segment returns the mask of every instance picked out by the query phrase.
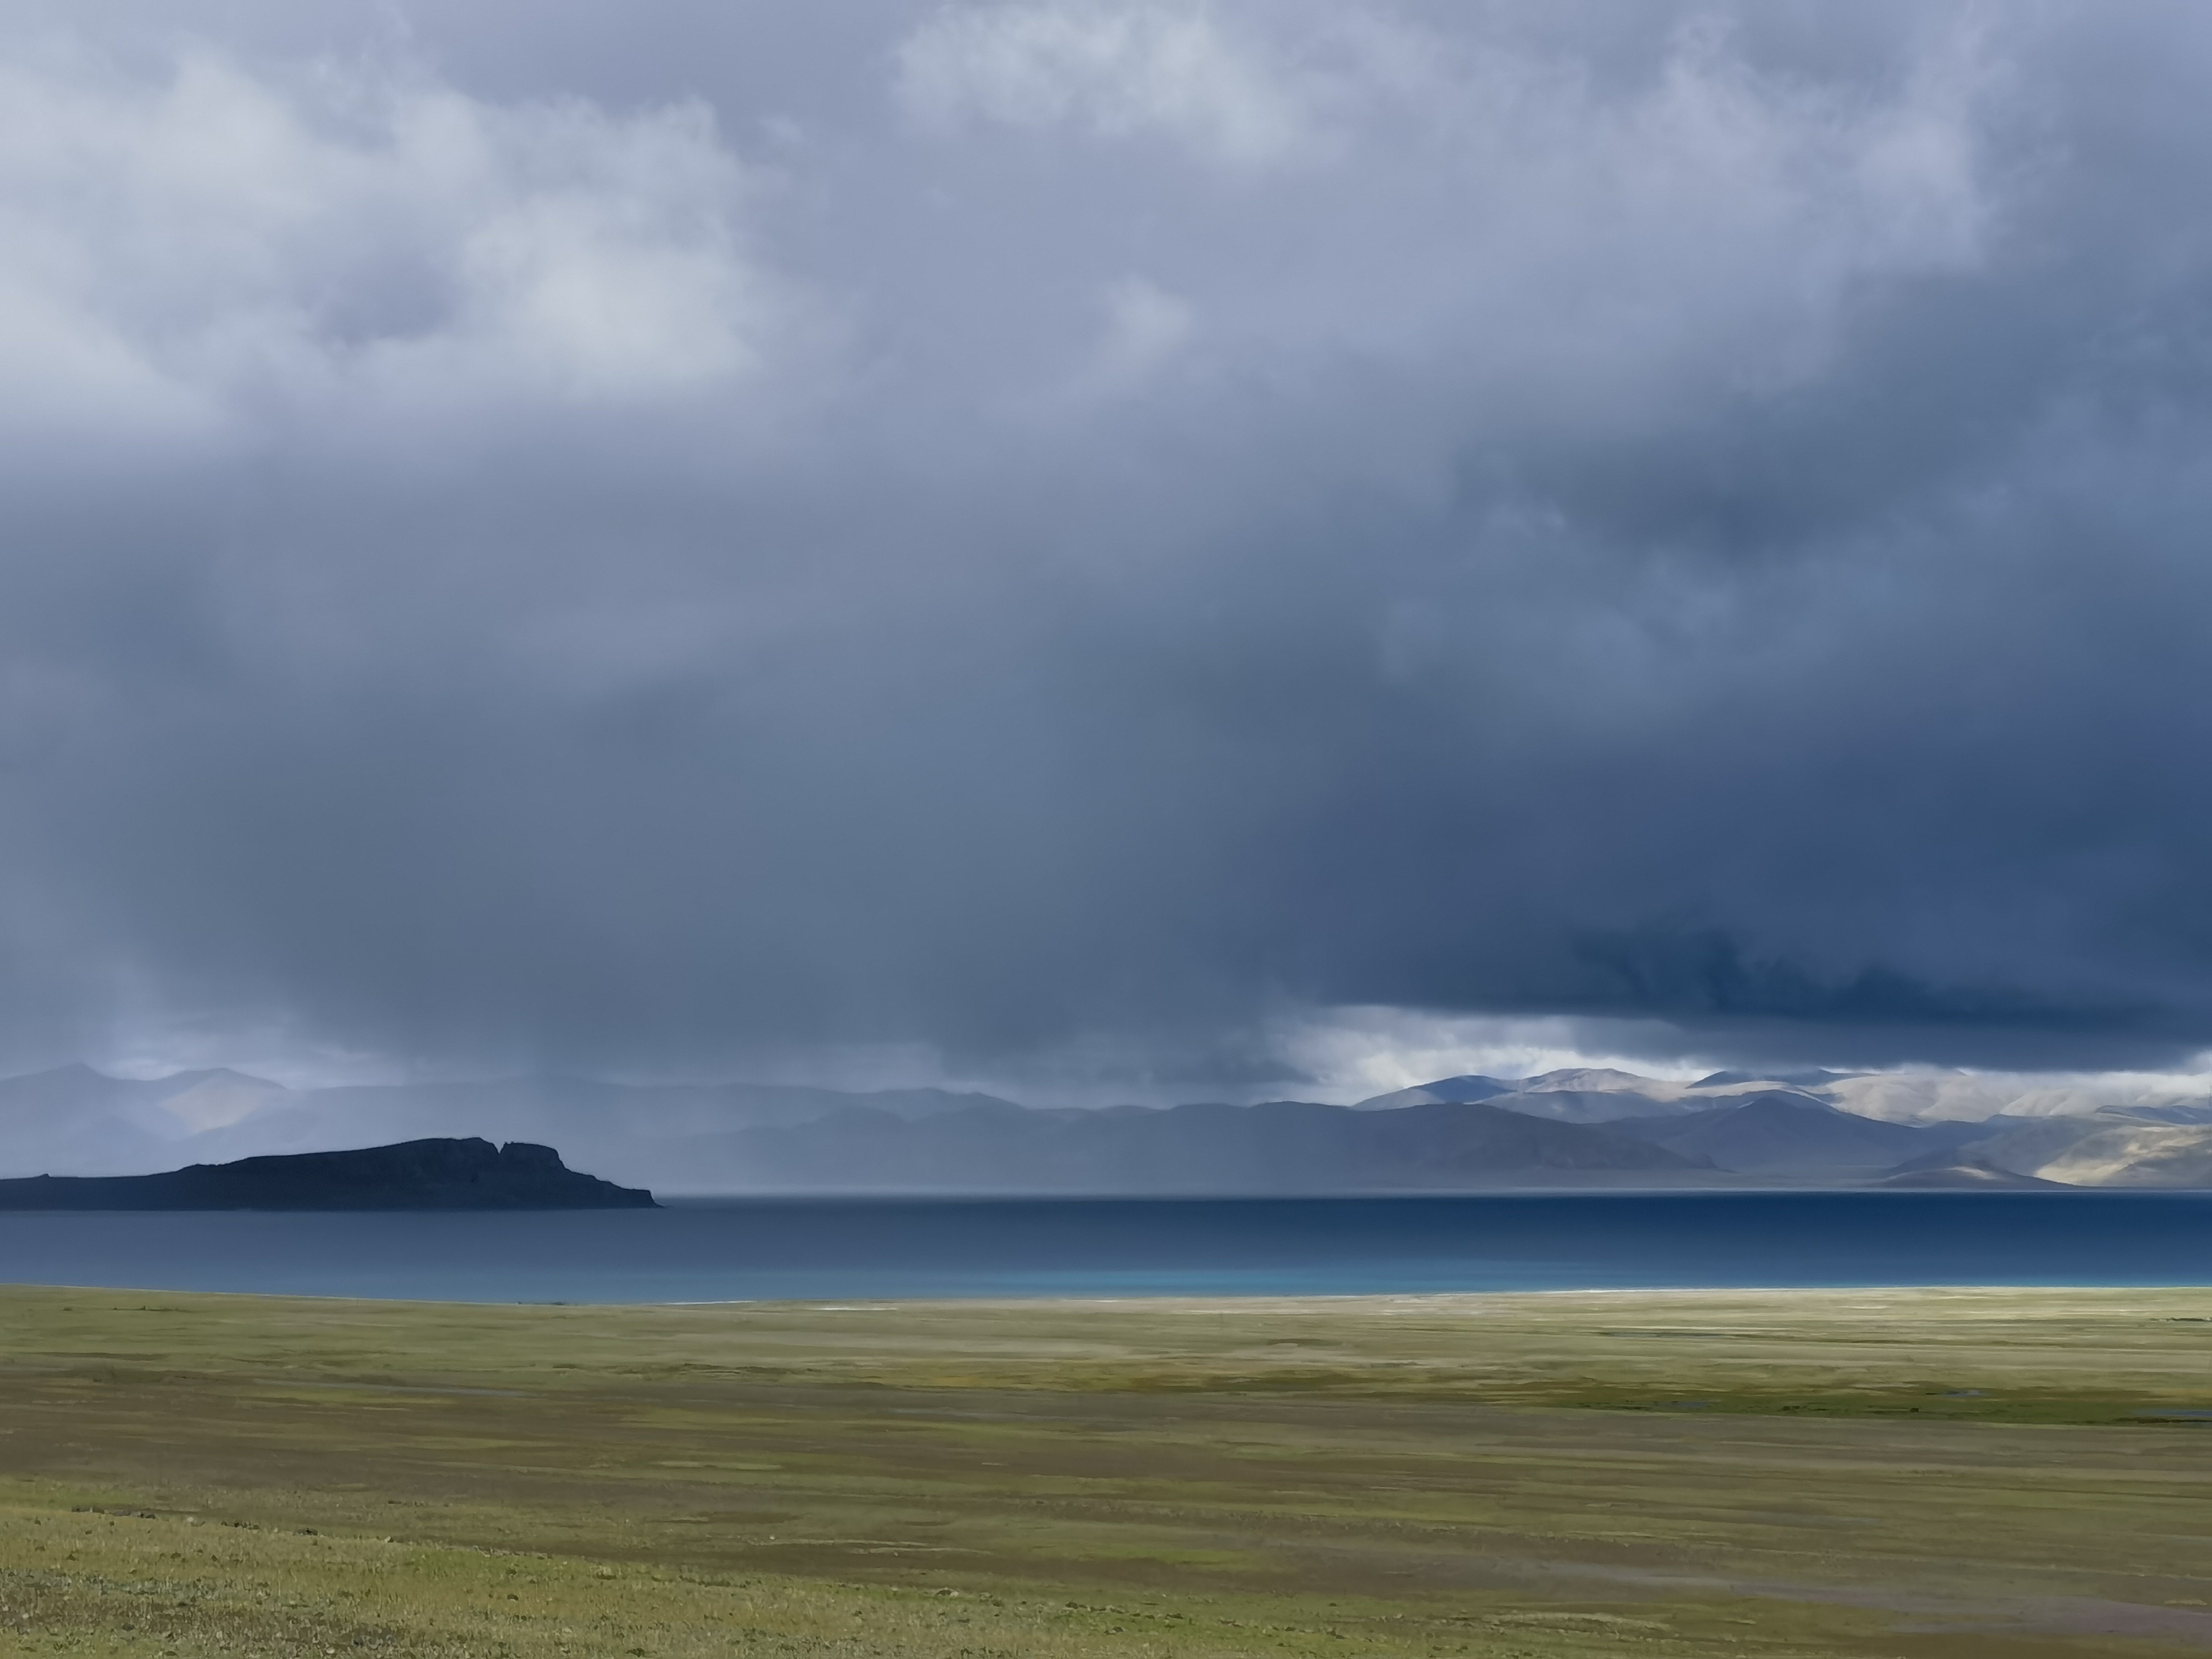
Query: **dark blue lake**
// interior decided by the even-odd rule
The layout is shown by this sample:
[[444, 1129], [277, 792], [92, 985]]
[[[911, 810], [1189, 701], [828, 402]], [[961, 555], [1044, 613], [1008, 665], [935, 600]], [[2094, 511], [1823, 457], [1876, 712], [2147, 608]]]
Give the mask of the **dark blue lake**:
[[1802, 1287], [1892, 1285], [2212, 1285], [2212, 1193], [1741, 1193], [1234, 1200], [763, 1200], [684, 1203], [659, 1211], [514, 1213], [0, 1213], [0, 1282], [457, 1300], [605, 1302], [981, 1297], [1326, 1294], [1656, 1287]]

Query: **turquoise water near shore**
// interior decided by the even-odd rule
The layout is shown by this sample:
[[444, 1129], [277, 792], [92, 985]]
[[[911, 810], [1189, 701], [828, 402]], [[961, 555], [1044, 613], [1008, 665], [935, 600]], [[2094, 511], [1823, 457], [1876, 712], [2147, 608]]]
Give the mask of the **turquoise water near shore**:
[[764, 1200], [687, 1202], [655, 1211], [481, 1213], [93, 1212], [0, 1215], [0, 1280], [20, 1283], [462, 1301], [612, 1303], [771, 1299], [1363, 1294], [1516, 1290], [1847, 1286], [1866, 1285], [2212, 1285], [2212, 1193], [1672, 1193], [1214, 1200]]

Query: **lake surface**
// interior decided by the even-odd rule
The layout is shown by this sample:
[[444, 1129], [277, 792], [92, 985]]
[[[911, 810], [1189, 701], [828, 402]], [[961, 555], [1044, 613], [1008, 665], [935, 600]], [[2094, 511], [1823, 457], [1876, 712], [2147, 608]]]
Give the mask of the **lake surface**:
[[657, 1211], [496, 1213], [0, 1213], [0, 1282], [494, 1302], [623, 1302], [984, 1297], [1328, 1294], [1659, 1287], [1800, 1287], [1893, 1285], [2212, 1285], [2212, 1193], [1680, 1193], [1321, 1199], [695, 1200]]

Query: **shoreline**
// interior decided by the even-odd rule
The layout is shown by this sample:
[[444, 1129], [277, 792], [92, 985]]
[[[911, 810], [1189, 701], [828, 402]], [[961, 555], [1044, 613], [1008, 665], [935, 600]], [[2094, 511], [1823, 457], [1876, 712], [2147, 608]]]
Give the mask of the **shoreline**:
[[2212, 1280], [2169, 1283], [2024, 1284], [1875, 1281], [1850, 1285], [1753, 1285], [1574, 1286], [1491, 1290], [1326, 1291], [1249, 1295], [1190, 1293], [1071, 1295], [1066, 1294], [823, 1297], [726, 1297], [615, 1301], [386, 1297], [320, 1292], [185, 1289], [159, 1285], [80, 1284], [0, 1279], [0, 1299], [24, 1293], [173, 1297], [234, 1303], [305, 1302], [354, 1307], [433, 1310], [489, 1309], [568, 1313], [682, 1311], [726, 1309], [808, 1314], [951, 1311], [1078, 1311], [1104, 1309], [1168, 1312], [1240, 1312], [1259, 1315], [1394, 1305], [1422, 1311], [1467, 1304], [1497, 1304], [1576, 1299], [1759, 1301], [1838, 1299], [1877, 1295], [1893, 1297], [1996, 1299], [2212, 1294]]

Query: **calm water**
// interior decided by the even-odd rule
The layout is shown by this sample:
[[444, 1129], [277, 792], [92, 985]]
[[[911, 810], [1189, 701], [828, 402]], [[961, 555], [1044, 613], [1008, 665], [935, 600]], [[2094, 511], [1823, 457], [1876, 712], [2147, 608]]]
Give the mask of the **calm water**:
[[1933, 1284], [2212, 1285], [2212, 1194], [1679, 1193], [1279, 1200], [765, 1200], [684, 1204], [661, 1211], [505, 1214], [97, 1213], [0, 1215], [0, 1281], [448, 1300], [618, 1302], [770, 1298], [1409, 1292], [1466, 1290]]

